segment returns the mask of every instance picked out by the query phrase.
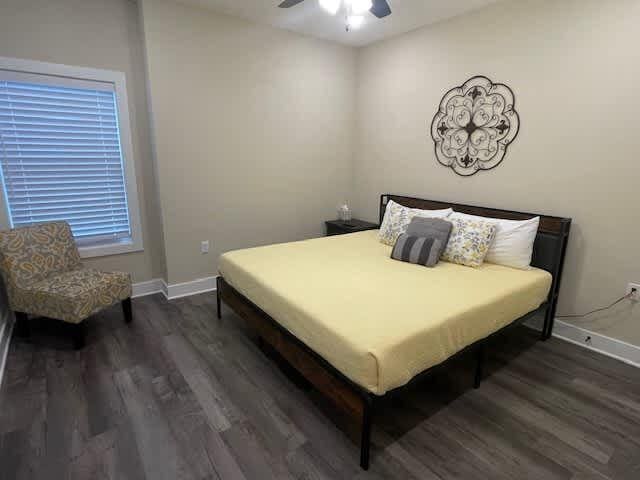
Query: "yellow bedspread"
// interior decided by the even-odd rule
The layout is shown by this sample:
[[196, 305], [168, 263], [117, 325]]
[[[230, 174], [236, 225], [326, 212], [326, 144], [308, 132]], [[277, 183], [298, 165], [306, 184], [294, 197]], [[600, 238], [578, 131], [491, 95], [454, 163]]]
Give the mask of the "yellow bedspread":
[[551, 274], [539, 269], [521, 270], [490, 264], [475, 268], [442, 262], [432, 269], [390, 259], [391, 247], [381, 244], [377, 238], [377, 230], [234, 251], [221, 255], [220, 272], [229, 283], [354, 382], [379, 395], [404, 384], [420, 372], [439, 363], [475, 341], [486, 336], [536, 308], [545, 301], [551, 282]]

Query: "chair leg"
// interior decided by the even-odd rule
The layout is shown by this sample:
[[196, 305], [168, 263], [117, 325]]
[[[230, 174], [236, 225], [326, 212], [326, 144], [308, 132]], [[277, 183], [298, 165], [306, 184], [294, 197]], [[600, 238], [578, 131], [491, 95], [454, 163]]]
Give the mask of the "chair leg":
[[122, 307], [126, 323], [131, 323], [133, 319], [131, 298], [128, 298], [122, 301]]
[[80, 350], [83, 349], [86, 343], [86, 330], [84, 322], [80, 322], [80, 323], [72, 325], [72, 333], [73, 345], [76, 350]]
[[16, 321], [15, 330], [16, 336], [23, 338], [29, 338], [31, 334], [31, 331], [28, 316], [26, 313], [14, 311]]

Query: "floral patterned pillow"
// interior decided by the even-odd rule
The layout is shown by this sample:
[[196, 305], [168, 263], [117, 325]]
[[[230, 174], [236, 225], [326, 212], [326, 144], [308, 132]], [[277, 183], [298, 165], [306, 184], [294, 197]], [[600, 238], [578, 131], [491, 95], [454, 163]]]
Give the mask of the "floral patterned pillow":
[[494, 238], [496, 230], [496, 226], [491, 223], [479, 220], [452, 217], [446, 220], [452, 222], [452, 230], [446, 247], [441, 259], [453, 263], [474, 267], [478, 267], [482, 264]]
[[399, 236], [405, 232], [409, 224], [414, 217], [433, 218], [447, 218], [453, 211], [451, 208], [439, 210], [425, 210], [405, 207], [391, 200], [387, 204], [384, 217], [379, 232], [379, 238], [381, 242], [387, 245], [393, 246]]

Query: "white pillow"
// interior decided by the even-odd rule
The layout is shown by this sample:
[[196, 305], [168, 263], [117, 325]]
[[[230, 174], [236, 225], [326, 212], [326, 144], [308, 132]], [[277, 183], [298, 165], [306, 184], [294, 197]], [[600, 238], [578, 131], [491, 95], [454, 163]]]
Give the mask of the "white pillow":
[[539, 225], [540, 217], [535, 217], [529, 220], [519, 221], [500, 219], [465, 214], [463, 213], [455, 212], [451, 214], [450, 219], [458, 218], [463, 219], [473, 219], [482, 220], [493, 224], [497, 227], [494, 238], [484, 260], [485, 262], [497, 264], [520, 269], [529, 269], [532, 257], [533, 248]]
[[409, 224], [414, 217], [433, 218], [447, 218], [453, 211], [451, 208], [439, 210], [425, 210], [405, 207], [391, 200], [387, 204], [382, 224], [379, 231], [379, 238], [382, 243], [393, 246], [400, 235], [405, 232]]

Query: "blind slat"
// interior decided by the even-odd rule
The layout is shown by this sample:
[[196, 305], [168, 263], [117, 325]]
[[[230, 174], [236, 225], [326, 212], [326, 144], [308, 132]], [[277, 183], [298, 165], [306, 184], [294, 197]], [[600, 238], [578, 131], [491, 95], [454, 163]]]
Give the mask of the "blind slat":
[[95, 117], [103, 117], [109, 120], [115, 121], [116, 116], [114, 111], [110, 109], [102, 109], [98, 104], [91, 108], [87, 107], [82, 109], [75, 107], [69, 107], [65, 109], [42, 106], [38, 107], [34, 106], [22, 106], [8, 102], [2, 102], [0, 96], [0, 118], [7, 120], [24, 117], [27, 118], [33, 117], [37, 118], [41, 117], [45, 118], [62, 119], [72, 118], [76, 116], [84, 121], [84, 117], [91, 119]]
[[[96, 217], [92, 218], [88, 217], [71, 217], [67, 219], [69, 223], [76, 226], [95, 227], [101, 227], [104, 223], [106, 217], [114, 223], [121, 224], [127, 221], [127, 215], [113, 215]], [[49, 218], [25, 216], [15, 220], [18, 222], [22, 222], [28, 223], [52, 221], [53, 220]]]
[[22, 186], [5, 189], [10, 193], [12, 198], [14, 198], [16, 205], [31, 202], [43, 202], [42, 198], [49, 197], [58, 197], [61, 202], [73, 201], [74, 198], [91, 199], [103, 198], [113, 199], [120, 198], [125, 196], [125, 190], [122, 186], [114, 187], [102, 187], [102, 190], [98, 190], [96, 186], [88, 190], [74, 189], [76, 191], [64, 190], [44, 189], [38, 192], [32, 192]]
[[[118, 200], [122, 201], [123, 197], [122, 195], [118, 196], [88, 196], [82, 199], [62, 198], [57, 199], [58, 203], [67, 205], [74, 204], [78, 204], [77, 202], [81, 201], [84, 202], [78, 206], [80, 206], [85, 202], [110, 201], [112, 204], [114, 200]], [[14, 204], [19, 208], [24, 208], [31, 205], [40, 206], [52, 205], [49, 199], [45, 199], [41, 198], [32, 198], [28, 199], [22, 198], [16, 198]]]
[[44, 206], [30, 205], [25, 208], [17, 208], [13, 210], [14, 215], [26, 216], [30, 212], [34, 214], [44, 213], [45, 214], [49, 213], [59, 215], [75, 215], [83, 212], [87, 213], [100, 212], [109, 212], [123, 208], [126, 209], [126, 205], [123, 203], [119, 205], [115, 202], [111, 204], [97, 203], [93, 203], [89, 202], [84, 204], [80, 207], [72, 204], [70, 205], [56, 205], [52, 207], [51, 205], [42, 205]]
[[95, 156], [101, 158], [108, 154], [114, 157], [119, 157], [119, 148], [116, 149], [112, 146], [104, 145], [101, 149], [99, 145], [95, 145], [91, 148], [83, 147], [63, 146], [44, 148], [38, 148], [28, 145], [15, 148], [4, 148], [7, 157], [25, 158], [29, 158], [35, 155], [41, 155], [45, 156], [56, 155], [65, 156], [70, 155], [83, 156], [79, 154], [92, 154], [91, 157]]
[[86, 233], [92, 232], [90, 233], [118, 233], [128, 228], [128, 225], [125, 223], [116, 224], [105, 226], [78, 226], [73, 229], [79, 233], [85, 232]]
[[[71, 224], [72, 227], [91, 228], [91, 229], [98, 228], [104, 228], [105, 219], [109, 219], [113, 225], [123, 226], [127, 220], [125, 216], [119, 218], [115, 216], [110, 216], [106, 217], [104, 216], [97, 219], [91, 220], [86, 221], [82, 219], [75, 219], [71, 218], [66, 220]], [[40, 222], [40, 220], [29, 219], [24, 223], [29, 223]]]
[[107, 177], [91, 178], [85, 177], [79, 180], [69, 179], [65, 176], [59, 176], [52, 178], [23, 176], [19, 177], [9, 176], [5, 176], [5, 187], [10, 188], [35, 189], [36, 191], [41, 189], [52, 190], [64, 190], [73, 189], [96, 188], [103, 185], [107, 188], [113, 188], [116, 181], [116, 187], [122, 187], [122, 182], [115, 174]]
[[[74, 214], [72, 209], [63, 213], [70, 219], [82, 219], [99, 218], [107, 216], [126, 216], [126, 209], [121, 207], [122, 208], [87, 210], [76, 210]], [[28, 214], [20, 214], [14, 215], [14, 220], [23, 220], [28, 217], [29, 218], [54, 219], [60, 213], [41, 212], [33, 211]]]
[[72, 109], [85, 109], [89, 111], [95, 108], [95, 106], [99, 106], [101, 110], [111, 111], [115, 111], [114, 105], [110, 102], [82, 101], [70, 101], [51, 99], [31, 98], [27, 96], [17, 97], [15, 96], [11, 99], [0, 95], [0, 108], [12, 106], [18, 108], [31, 108], [38, 107]]
[[79, 147], [89, 147], [102, 146], [102, 145], [119, 148], [119, 146], [116, 139], [106, 139], [102, 138], [90, 139], [86, 138], [82, 139], [63, 138], [57, 139], [48, 139], [44, 138], [34, 139], [23, 138], [19, 140], [12, 140], [8, 138], [4, 141], [5, 149], [11, 150], [19, 147], [22, 149], [29, 149], [37, 147], [41, 148], [46, 147], [54, 148], [61, 147], [72, 149]]
[[87, 116], [84, 118], [80, 116], [47, 115], [25, 114], [4, 115], [0, 111], [0, 130], [5, 125], [23, 125], [27, 124], [34, 125], [51, 125], [53, 124], [61, 126], [76, 126], [80, 125], [87, 126], [92, 126], [95, 128], [101, 128], [103, 125], [115, 127], [116, 121], [113, 117], [107, 117], [95, 118]]
[[5, 83], [5, 91], [7, 96], [10, 97], [25, 95], [30, 95], [41, 98], [54, 98], [63, 100], [78, 101], [84, 99], [93, 101], [100, 100], [108, 101], [113, 96], [112, 92], [105, 91], [73, 88], [44, 86], [40, 89], [38, 85], [9, 81]]
[[121, 174], [117, 166], [110, 166], [106, 165], [99, 167], [95, 166], [84, 168], [72, 167], [74, 168], [58, 168], [54, 169], [45, 167], [41, 167], [35, 166], [27, 168], [17, 168], [13, 167], [12, 174], [14, 175], [23, 174], [36, 179], [39, 174], [43, 174], [45, 177], [52, 176], [63, 176], [67, 175], [71, 178], [77, 176], [98, 176], [105, 175], [109, 176]]
[[[7, 139], [18, 138], [23, 138], [24, 136], [31, 135], [31, 138], [47, 138], [51, 135], [65, 135], [61, 138], [65, 138], [71, 135], [76, 136], [80, 135], [84, 138], [102, 138], [103, 134], [107, 138], [118, 138], [117, 129], [109, 127], [100, 129], [97, 131], [87, 128], [82, 129], [58, 128], [51, 126], [48, 128], [36, 128], [34, 127], [30, 128], [26, 127], [20, 128], [13, 123], [10, 130], [4, 129], [3, 134]], [[109, 132], [106, 130], [113, 130]]]
[[66, 167], [71, 167], [76, 170], [84, 166], [96, 166], [94, 167], [102, 166], [106, 167], [112, 165], [119, 165], [119, 162], [111, 161], [73, 161], [72, 163], [56, 162], [48, 162], [40, 160], [34, 160], [29, 162], [28, 161], [20, 162], [22, 161], [6, 162], [9, 167], [17, 168], [24, 167], [22, 170], [26, 171], [30, 168], [43, 167], [52, 167], [63, 169]]
[[68, 87], [13, 81], [0, 81], [0, 164], [13, 227], [46, 221], [65, 220], [69, 222], [75, 236], [90, 240], [131, 235], [117, 116], [115, 93], [111, 91]]

